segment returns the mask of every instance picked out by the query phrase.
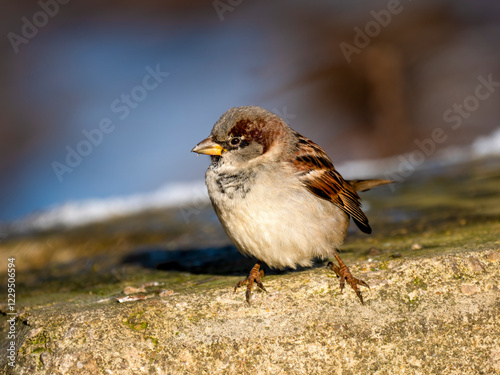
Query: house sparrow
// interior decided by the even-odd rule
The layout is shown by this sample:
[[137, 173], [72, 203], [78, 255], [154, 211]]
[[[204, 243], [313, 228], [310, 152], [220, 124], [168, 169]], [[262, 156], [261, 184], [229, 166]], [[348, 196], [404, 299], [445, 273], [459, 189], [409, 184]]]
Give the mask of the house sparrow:
[[260, 269], [262, 262], [273, 268], [310, 266], [314, 257], [325, 258], [333, 255], [338, 262], [338, 266], [330, 261], [329, 265], [340, 279], [341, 292], [347, 280], [363, 304], [363, 297], [357, 285], [369, 287], [365, 282], [354, 277], [335, 251], [345, 240], [350, 216], [362, 232], [372, 233], [368, 221], [360, 206], [360, 199], [356, 191], [364, 191], [376, 186], [393, 182], [386, 180], [344, 180], [334, 167], [328, 156], [317, 144], [293, 130], [278, 116], [258, 106], [244, 106], [230, 109], [216, 122], [209, 137], [197, 144], [191, 151], [211, 156], [211, 163], [206, 173], [206, 184], [213, 207], [226, 233], [241, 253], [254, 257], [258, 260], [247, 278], [236, 285], [234, 289], [247, 284], [246, 299], [249, 304], [254, 282], [266, 292], [262, 281], [263, 273]]

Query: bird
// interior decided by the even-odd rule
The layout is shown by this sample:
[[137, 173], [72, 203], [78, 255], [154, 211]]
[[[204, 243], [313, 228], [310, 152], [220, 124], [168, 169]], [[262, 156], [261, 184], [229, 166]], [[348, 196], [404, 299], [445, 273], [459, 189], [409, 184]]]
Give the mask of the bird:
[[339, 265], [331, 261], [326, 265], [339, 277], [341, 293], [347, 281], [363, 305], [364, 301], [359, 286], [370, 287], [366, 282], [355, 277], [337, 253], [344, 241], [351, 218], [362, 232], [369, 234], [371, 230], [367, 217], [361, 208], [360, 198], [357, 192], [394, 182], [386, 179], [354, 180], [345, 180], [335, 168], [331, 160], [319, 145], [295, 131], [279, 116], [259, 106], [242, 106], [228, 109], [215, 124], [209, 136], [194, 147], [191, 152], [209, 155], [211, 160], [205, 175], [205, 182], [212, 205], [227, 235], [241, 253], [257, 260], [248, 277], [236, 284], [234, 291], [246, 284], [246, 301], [250, 305], [254, 284], [267, 293], [262, 280], [264, 276], [263, 263], [270, 267], [280, 269], [312, 266], [312, 259], [334, 257]]

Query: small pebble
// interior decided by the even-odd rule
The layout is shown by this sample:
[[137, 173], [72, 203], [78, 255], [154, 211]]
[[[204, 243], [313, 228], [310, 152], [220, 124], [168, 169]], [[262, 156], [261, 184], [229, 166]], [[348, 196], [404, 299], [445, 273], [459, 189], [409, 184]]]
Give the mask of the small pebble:
[[461, 290], [463, 294], [470, 295], [478, 293], [480, 293], [480, 289], [475, 285], [471, 284], [464, 284], [461, 286]]
[[124, 288], [123, 293], [126, 295], [128, 295], [136, 293], [145, 293], [146, 291], [144, 287], [135, 288], [135, 287], [128, 286]]
[[176, 293], [172, 290], [162, 290], [159, 294], [159, 296], [169, 296], [174, 294]]
[[496, 252], [491, 252], [486, 258], [488, 261], [495, 262], [499, 260], [500, 258], [500, 253]]
[[116, 300], [120, 303], [131, 302], [135, 301], [142, 300], [146, 299], [146, 296], [142, 295], [137, 295], [133, 296], [127, 296], [119, 298], [116, 298]]
[[413, 245], [412, 243], [411, 250], [420, 250], [422, 249], [422, 245], [418, 244], [419, 243], [414, 243]]
[[139, 288], [146, 288], [150, 287], [159, 286], [160, 284], [159, 282], [155, 281], [153, 282], [149, 282], [144, 284]]
[[484, 270], [484, 265], [475, 257], [472, 256], [467, 259], [467, 262], [470, 270], [475, 273], [480, 272]]

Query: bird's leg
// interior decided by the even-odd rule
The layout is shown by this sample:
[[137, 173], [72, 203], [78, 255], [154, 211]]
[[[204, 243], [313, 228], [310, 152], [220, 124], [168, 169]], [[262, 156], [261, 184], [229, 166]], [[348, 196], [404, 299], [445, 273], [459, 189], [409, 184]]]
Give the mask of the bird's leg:
[[254, 281], [263, 291], [267, 292], [261, 280], [264, 275], [264, 271], [260, 269], [261, 263], [259, 260], [254, 266], [250, 272], [247, 278], [237, 283], [234, 289], [235, 293], [240, 286], [247, 285], [246, 298], [247, 303], [250, 305], [251, 293], [253, 287]]
[[329, 262], [328, 265], [336, 274], [340, 281], [341, 294], [345, 285], [345, 280], [349, 284], [356, 293], [360, 300], [362, 304], [364, 303], [363, 298], [361, 292], [358, 287], [358, 284], [369, 288], [369, 285], [363, 281], [352, 276], [352, 275], [349, 269], [341, 259], [336, 252], [335, 257], [339, 265], [338, 266], [332, 262]]

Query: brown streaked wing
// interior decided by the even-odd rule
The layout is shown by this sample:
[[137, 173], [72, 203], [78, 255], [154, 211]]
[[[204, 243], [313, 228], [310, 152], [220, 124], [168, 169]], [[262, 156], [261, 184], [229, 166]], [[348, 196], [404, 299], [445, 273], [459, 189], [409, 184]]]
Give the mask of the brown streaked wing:
[[300, 179], [311, 193], [336, 205], [353, 218], [354, 221], [360, 230], [366, 233], [371, 233], [371, 229], [369, 225], [367, 217], [361, 209], [360, 199], [353, 186], [346, 181], [335, 169], [328, 155], [315, 143], [297, 133], [298, 140], [297, 147], [293, 162], [300, 172]]

